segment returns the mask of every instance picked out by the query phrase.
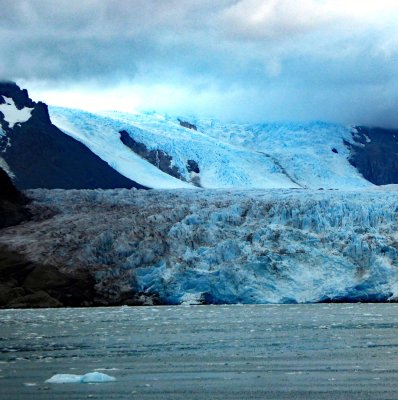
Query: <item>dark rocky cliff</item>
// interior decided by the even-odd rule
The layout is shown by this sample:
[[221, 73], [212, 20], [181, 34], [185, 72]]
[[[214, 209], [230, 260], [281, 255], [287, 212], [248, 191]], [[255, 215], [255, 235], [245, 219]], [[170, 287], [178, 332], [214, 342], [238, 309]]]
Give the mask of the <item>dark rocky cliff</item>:
[[9, 226], [17, 224], [21, 222], [29, 216], [29, 214], [25, 207], [28, 201], [26, 197], [16, 189], [7, 173], [2, 169], [0, 167], [0, 229]]
[[[162, 171], [174, 177], [183, 181], [187, 181], [183, 174], [173, 163], [173, 158], [163, 150], [155, 149], [157, 150], [150, 150], [142, 143], [138, 142], [132, 138], [128, 132], [122, 129], [119, 133], [121, 142], [132, 150], [132, 151], [152, 164]], [[191, 173], [190, 182], [196, 186], [200, 187], [200, 179], [198, 175], [200, 171], [198, 164], [195, 160], [187, 160], [186, 169], [189, 175]], [[192, 175], [193, 172], [196, 175]]]
[[0, 110], [0, 124], [4, 133], [0, 138], [0, 155], [7, 163], [15, 176], [15, 183], [19, 189], [38, 188], [89, 189], [100, 188], [104, 189], [111, 188], [143, 188], [143, 186], [121, 175], [84, 145], [76, 140], [65, 134], [52, 124], [48, 112], [47, 105], [41, 102], [35, 103], [30, 99], [26, 90], [22, 90], [13, 82], [0, 82], [0, 101], [5, 102], [4, 97], [12, 98], [17, 108], [21, 109], [25, 107], [33, 108], [30, 119], [23, 123], [17, 123], [11, 128]]
[[172, 165], [172, 157], [165, 152], [161, 150], [150, 150], [142, 143], [137, 142], [129, 135], [127, 131], [123, 130], [119, 132], [120, 134], [120, 139], [122, 143], [128, 147], [137, 154], [148, 161], [154, 165], [162, 171], [178, 179], [185, 180], [178, 168]]
[[354, 144], [345, 143], [350, 148], [351, 155], [349, 161], [367, 180], [377, 185], [398, 184], [398, 130], [393, 130], [378, 128], [361, 127], [356, 127], [356, 133], [353, 134]]

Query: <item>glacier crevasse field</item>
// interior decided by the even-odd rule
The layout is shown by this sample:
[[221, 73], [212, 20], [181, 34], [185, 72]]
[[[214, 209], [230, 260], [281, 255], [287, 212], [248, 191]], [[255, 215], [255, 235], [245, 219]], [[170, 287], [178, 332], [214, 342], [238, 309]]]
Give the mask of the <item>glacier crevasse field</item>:
[[390, 191], [378, 189], [349, 191], [279, 190], [155, 190], [151, 191], [127, 190], [34, 190], [27, 193], [35, 199], [32, 206], [42, 210], [53, 209], [55, 216], [9, 228], [3, 232], [0, 242], [27, 255], [32, 259], [50, 264], [63, 265], [65, 269], [88, 268], [96, 275], [96, 289], [104, 295], [115, 300], [123, 294], [136, 292], [165, 304], [198, 303], [298, 303], [326, 301], [382, 301], [394, 299], [398, 293], [397, 277], [398, 253], [398, 207], [396, 189]]

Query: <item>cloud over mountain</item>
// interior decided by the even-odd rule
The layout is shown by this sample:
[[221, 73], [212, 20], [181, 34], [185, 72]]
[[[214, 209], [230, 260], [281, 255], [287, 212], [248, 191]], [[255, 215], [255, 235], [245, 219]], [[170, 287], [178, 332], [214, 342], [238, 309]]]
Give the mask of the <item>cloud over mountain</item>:
[[60, 104], [80, 92], [81, 102], [92, 103], [90, 99], [106, 95], [108, 102], [122, 98], [125, 105], [158, 108], [164, 111], [177, 112], [215, 113], [219, 118], [256, 120], [319, 119], [389, 126], [398, 126], [397, 108], [398, 104], [398, 28], [395, 22], [398, 17], [398, 3], [390, 0], [239, 0], [186, 0], [136, 0], [132, 1], [92, 0], [80, 2], [41, 0], [2, 0], [0, 15], [0, 77], [21, 81], [31, 89]]

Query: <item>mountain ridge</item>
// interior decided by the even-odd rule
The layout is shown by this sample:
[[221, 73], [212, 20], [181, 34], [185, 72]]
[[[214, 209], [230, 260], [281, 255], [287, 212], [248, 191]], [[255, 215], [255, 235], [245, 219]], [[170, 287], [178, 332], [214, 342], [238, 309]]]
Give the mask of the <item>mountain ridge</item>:
[[360, 126], [347, 126], [319, 121], [310, 123], [273, 123], [251, 124], [226, 123], [215, 120], [165, 115], [154, 112], [133, 113], [115, 112], [90, 113], [82, 110], [51, 106], [31, 100], [27, 91], [10, 82], [0, 82], [0, 164], [12, 176], [18, 188], [64, 188], [68, 189], [121, 188], [140, 188], [171, 189], [175, 188], [240, 189], [300, 188], [323, 189], [352, 189], [398, 183], [398, 131]]
[[36, 188], [112, 188], [145, 188], [121, 175], [81, 143], [60, 131], [51, 121], [47, 105], [41, 102], [37, 103], [30, 99], [27, 91], [10, 82], [0, 82], [0, 127], [0, 156], [8, 167], [16, 185], [21, 189]]

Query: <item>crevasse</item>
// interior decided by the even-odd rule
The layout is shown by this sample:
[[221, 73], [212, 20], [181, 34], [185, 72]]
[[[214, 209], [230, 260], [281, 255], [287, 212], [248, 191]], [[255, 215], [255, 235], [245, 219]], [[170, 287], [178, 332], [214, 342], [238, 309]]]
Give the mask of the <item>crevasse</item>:
[[186, 302], [225, 303], [280, 303], [334, 301], [383, 301], [397, 297], [398, 237], [398, 220], [397, 191], [376, 190], [336, 191], [288, 190], [260, 190], [242, 191], [206, 190], [130, 191], [126, 190], [92, 191], [35, 190], [28, 193], [35, 198], [35, 205], [55, 207], [59, 213], [49, 220], [33, 224], [28, 223], [4, 232], [0, 241], [29, 254], [33, 258], [50, 263], [67, 263], [67, 268], [73, 268], [77, 265], [91, 269], [96, 276], [98, 290], [116, 298], [121, 293], [132, 292], [157, 297], [163, 304], [180, 304]]

